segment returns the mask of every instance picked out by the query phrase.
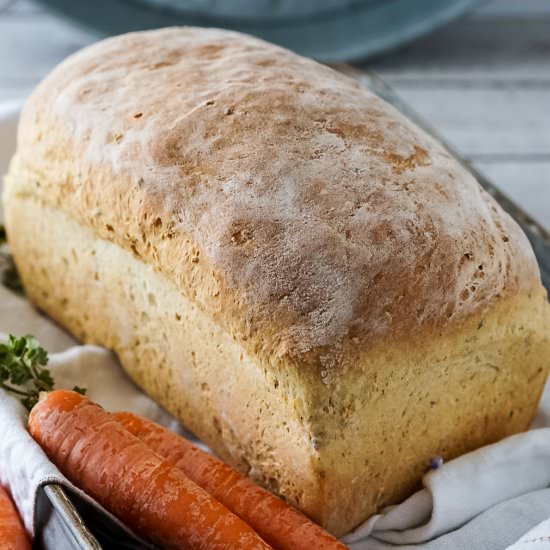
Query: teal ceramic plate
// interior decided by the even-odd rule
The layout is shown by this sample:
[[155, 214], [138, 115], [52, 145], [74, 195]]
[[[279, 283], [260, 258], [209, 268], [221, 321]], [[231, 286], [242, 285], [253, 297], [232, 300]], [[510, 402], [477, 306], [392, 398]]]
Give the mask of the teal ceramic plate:
[[330, 62], [362, 59], [385, 51], [426, 33], [463, 14], [480, 0], [303, 0], [299, 2], [295, 0], [78, 0], [39, 0], [44, 4], [72, 19], [105, 35], [119, 34], [128, 31], [176, 25], [192, 25], [222, 27], [253, 34], [307, 56]]

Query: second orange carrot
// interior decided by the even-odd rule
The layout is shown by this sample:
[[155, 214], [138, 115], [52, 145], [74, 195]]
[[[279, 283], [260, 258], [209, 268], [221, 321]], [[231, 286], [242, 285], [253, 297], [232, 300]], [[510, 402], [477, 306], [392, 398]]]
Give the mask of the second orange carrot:
[[288, 505], [281, 499], [255, 484], [248, 478], [230, 466], [197, 447], [181, 436], [151, 421], [131, 413], [121, 412], [112, 414], [125, 428], [170, 462], [178, 467], [196, 483], [207, 491], [234, 513], [248, 523], [270, 544], [275, 548], [283, 550], [343, 550], [347, 547], [296, 509]]

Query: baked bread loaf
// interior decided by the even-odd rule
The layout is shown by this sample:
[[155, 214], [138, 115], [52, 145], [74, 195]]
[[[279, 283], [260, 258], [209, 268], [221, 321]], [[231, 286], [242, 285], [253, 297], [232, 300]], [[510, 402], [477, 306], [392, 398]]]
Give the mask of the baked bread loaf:
[[130, 376], [225, 459], [278, 493], [338, 536], [348, 531], [385, 505], [396, 503], [417, 488], [432, 456], [453, 457], [527, 428], [536, 408], [549, 368], [549, 308], [531, 246], [517, 225], [445, 150], [395, 110], [352, 79], [273, 45], [237, 33], [189, 28], [173, 28], [116, 37], [91, 46], [66, 60], [39, 85], [23, 108], [16, 150], [7, 179], [4, 200], [10, 243], [28, 295], [42, 309], [82, 340], [114, 349]]

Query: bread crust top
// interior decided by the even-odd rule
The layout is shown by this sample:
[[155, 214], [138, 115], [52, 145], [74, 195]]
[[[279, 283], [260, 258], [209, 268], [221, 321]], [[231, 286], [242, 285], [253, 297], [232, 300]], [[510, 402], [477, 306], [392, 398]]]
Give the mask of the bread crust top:
[[97, 43], [68, 58], [41, 83], [25, 105], [19, 130], [18, 150], [9, 178], [13, 192], [28, 192], [58, 207], [168, 274], [180, 289], [232, 330], [235, 336], [274, 357], [287, 357], [317, 365], [322, 373], [342, 362], [346, 348], [365, 349], [376, 341], [440, 331], [477, 314], [504, 297], [526, 292], [540, 285], [537, 263], [526, 237], [512, 219], [442, 147], [393, 108], [352, 79], [319, 64], [252, 37], [216, 29], [170, 28], [124, 35]]

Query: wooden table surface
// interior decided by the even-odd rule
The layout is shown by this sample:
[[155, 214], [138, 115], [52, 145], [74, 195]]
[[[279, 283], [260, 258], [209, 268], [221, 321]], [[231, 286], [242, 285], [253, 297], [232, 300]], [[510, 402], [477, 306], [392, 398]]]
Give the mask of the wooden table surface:
[[[483, 4], [472, 14], [393, 53], [357, 66], [375, 71], [390, 84], [401, 97], [436, 128], [443, 136], [540, 222], [550, 229], [550, 0], [492, 0]], [[26, 96], [39, 79], [68, 54], [94, 41], [97, 37], [48, 12], [29, 0], [0, 0], [0, 101]]]

